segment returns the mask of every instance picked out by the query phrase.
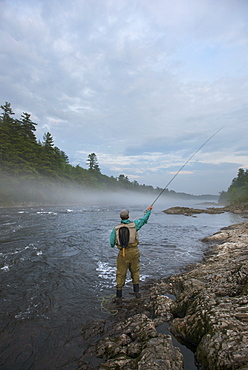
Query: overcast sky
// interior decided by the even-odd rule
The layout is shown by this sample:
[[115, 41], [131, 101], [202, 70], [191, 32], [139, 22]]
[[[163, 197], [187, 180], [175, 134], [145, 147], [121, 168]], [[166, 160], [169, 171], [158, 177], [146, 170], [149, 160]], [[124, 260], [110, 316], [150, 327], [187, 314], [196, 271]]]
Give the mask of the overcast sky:
[[23, 112], [31, 113], [32, 120], [38, 124], [36, 135], [41, 141], [45, 132], [50, 132], [57, 147], [66, 152], [71, 164], [87, 168], [86, 160], [89, 153], [96, 153], [102, 173], [115, 178], [124, 173], [131, 181], [136, 180], [141, 184], [164, 187], [178, 170], [203, 143], [220, 128], [224, 126], [194, 157], [170, 185], [168, 189], [193, 194], [217, 194], [228, 187], [240, 168], [248, 168], [248, 0], [45, 0], [0, 0], [0, 104], [10, 103], [18, 119]]

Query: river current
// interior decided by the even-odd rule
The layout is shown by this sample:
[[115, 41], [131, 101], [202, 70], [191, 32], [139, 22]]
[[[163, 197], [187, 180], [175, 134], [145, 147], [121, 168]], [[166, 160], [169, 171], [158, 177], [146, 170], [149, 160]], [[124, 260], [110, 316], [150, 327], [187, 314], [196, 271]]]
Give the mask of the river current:
[[[85, 321], [108, 317], [108, 313], [101, 311], [101, 299], [115, 292], [115, 266], [118, 249], [109, 247], [109, 236], [112, 229], [119, 221], [119, 211], [129, 207], [131, 219], [141, 217], [147, 204], [121, 204], [109, 206], [99, 204], [80, 206], [61, 206], [5, 208], [0, 209], [0, 266], [1, 288], [1, 369], [76, 369], [77, 362], [86, 347], [81, 335], [81, 329]], [[206, 206], [170, 200], [155, 204], [149, 222], [140, 231], [141, 275], [141, 285], [150, 279], [165, 277], [179, 272], [186, 265], [200, 261], [207, 246], [199, 240], [218, 231], [223, 227], [243, 221], [240, 216], [229, 213], [215, 215], [201, 214], [196, 217], [188, 217], [181, 215], [168, 215], [162, 212], [166, 208], [178, 205], [184, 205], [201, 208]], [[127, 296], [132, 288], [129, 274], [123, 294]]]

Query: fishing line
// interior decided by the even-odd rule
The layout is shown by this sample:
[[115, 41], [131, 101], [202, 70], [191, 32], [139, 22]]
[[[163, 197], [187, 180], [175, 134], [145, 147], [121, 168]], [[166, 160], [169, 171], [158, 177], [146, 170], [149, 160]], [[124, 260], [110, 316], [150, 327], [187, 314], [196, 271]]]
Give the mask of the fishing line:
[[116, 308], [117, 307], [113, 308], [113, 305], [111, 307], [111, 303], [112, 305], [115, 298], [115, 294], [110, 294], [112, 295], [104, 296], [101, 299], [101, 310], [113, 315], [116, 315], [118, 313], [118, 309]]
[[[152, 207], [155, 203], [163, 193], [166, 189], [176, 177], [188, 163], [207, 143], [221, 130], [222, 130], [224, 126], [223, 126], [220, 128], [213, 134], [197, 149], [189, 158], [181, 167], [171, 179], [162, 190], [151, 204]], [[135, 221], [138, 217], [134, 219]]]
[[171, 183], [182, 170], [195, 155], [211, 140], [219, 131], [223, 129], [224, 126], [220, 128], [204, 142], [190, 157], [182, 166], [176, 173], [168, 183], [162, 190], [151, 204], [152, 207], [154, 204], [159, 198], [165, 190]]

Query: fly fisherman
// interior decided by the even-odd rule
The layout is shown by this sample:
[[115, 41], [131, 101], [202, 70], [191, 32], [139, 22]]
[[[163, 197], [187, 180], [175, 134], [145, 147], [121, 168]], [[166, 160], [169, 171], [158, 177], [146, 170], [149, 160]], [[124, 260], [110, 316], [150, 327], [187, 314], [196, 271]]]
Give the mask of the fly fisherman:
[[110, 238], [110, 243], [111, 247], [117, 246], [120, 250], [117, 259], [116, 284], [117, 291], [116, 292], [116, 303], [121, 305], [122, 299], [122, 289], [125, 284], [127, 270], [129, 269], [131, 273], [132, 280], [134, 293], [136, 298], [140, 298], [141, 296], [139, 292], [139, 275], [140, 265], [139, 258], [140, 256], [138, 248], [139, 241], [138, 232], [137, 232], [141, 227], [147, 223], [151, 213], [152, 207], [153, 206], [149, 206], [146, 211], [143, 217], [139, 219], [134, 221], [130, 221], [129, 216], [129, 210], [124, 210], [120, 212], [121, 223], [114, 228], [111, 233]]

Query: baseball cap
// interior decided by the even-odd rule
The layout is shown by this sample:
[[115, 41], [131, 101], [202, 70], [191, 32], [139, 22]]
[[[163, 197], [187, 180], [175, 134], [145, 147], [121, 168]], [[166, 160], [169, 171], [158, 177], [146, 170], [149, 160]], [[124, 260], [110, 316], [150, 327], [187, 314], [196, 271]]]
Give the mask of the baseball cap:
[[123, 218], [121, 219], [125, 218], [123, 219], [128, 218], [129, 218], [129, 210], [124, 209], [124, 211], [123, 209], [120, 213], [120, 218]]

